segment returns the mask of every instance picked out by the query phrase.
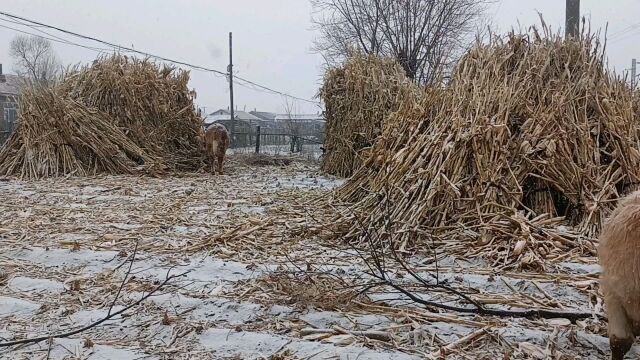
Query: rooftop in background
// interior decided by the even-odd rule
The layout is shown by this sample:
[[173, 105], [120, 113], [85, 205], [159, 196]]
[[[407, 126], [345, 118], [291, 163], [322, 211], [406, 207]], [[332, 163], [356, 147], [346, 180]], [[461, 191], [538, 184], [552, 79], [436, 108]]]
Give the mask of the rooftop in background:
[[[230, 120], [230, 115], [229, 111], [224, 109], [220, 109], [207, 115], [205, 120], [207, 121], [226, 120]], [[263, 120], [262, 118], [253, 115], [245, 111], [235, 110], [234, 113], [234, 118], [240, 120], [256, 121]]]
[[269, 112], [263, 112], [254, 110], [249, 113], [260, 118], [264, 120], [272, 120], [272, 121], [276, 119], [277, 114]]
[[[297, 123], [319, 124], [326, 122], [322, 113], [308, 114], [279, 114], [268, 112], [263, 112], [255, 110], [249, 113], [244, 111], [236, 110], [234, 113], [234, 118], [250, 125], [258, 125], [269, 128], [281, 127], [289, 121]], [[220, 109], [207, 115], [204, 121], [207, 126], [215, 122], [230, 122], [230, 115], [228, 110], [224, 109]]]
[[314, 114], [277, 114], [274, 121], [286, 121], [288, 120], [304, 122], [315, 121], [325, 121], [325, 117], [321, 114], [318, 113]]

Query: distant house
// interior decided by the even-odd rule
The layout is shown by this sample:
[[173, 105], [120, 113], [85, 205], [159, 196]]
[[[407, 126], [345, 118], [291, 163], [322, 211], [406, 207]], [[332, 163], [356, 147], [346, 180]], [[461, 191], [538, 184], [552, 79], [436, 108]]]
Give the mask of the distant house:
[[[255, 127], [257, 125], [261, 125], [262, 119], [244, 111], [235, 110], [234, 112], [235, 126], [236, 130]], [[220, 123], [224, 125], [229, 131], [231, 128], [231, 120], [229, 111], [224, 109], [220, 109], [207, 115], [204, 121], [206, 127], [207, 127], [214, 123]]]
[[17, 120], [18, 99], [20, 90], [20, 84], [19, 77], [14, 75], [4, 74], [2, 71], [2, 64], [0, 64], [0, 144], [2, 144], [13, 130], [15, 127]]
[[[315, 139], [323, 142], [325, 122], [324, 115], [320, 113], [312, 114], [280, 114], [255, 110], [250, 112], [234, 110], [236, 141], [239, 144], [253, 144], [257, 125], [261, 127], [261, 133], [265, 136], [263, 144], [284, 144], [289, 141], [288, 134], [301, 136], [310, 139]], [[221, 109], [207, 115], [204, 121], [206, 128], [214, 123], [218, 123], [223, 124], [230, 132], [231, 128], [231, 120], [229, 111], [225, 109]]]
[[263, 120], [268, 121], [275, 121], [277, 114], [269, 112], [263, 112], [255, 110], [253, 111], [251, 111], [250, 114], [260, 118]]
[[325, 125], [326, 121], [323, 115], [319, 113], [314, 114], [280, 114], [276, 115], [275, 120], [277, 123], [281, 123], [290, 124], [289, 126], [294, 126], [299, 129], [301, 134], [309, 134], [317, 132], [324, 132]]
[[277, 114], [275, 118], [276, 121], [295, 121], [299, 123], [324, 123], [325, 119], [323, 115], [319, 113], [312, 114]]

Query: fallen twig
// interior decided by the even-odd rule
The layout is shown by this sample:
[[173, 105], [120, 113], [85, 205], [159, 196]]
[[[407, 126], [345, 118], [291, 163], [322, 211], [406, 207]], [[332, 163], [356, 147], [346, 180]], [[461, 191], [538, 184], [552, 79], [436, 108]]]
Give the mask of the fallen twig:
[[108, 310], [107, 316], [111, 314], [112, 310], [115, 305], [124, 286], [131, 272], [133, 264], [134, 264], [137, 253], [139, 242], [140, 241], [136, 241], [133, 253], [132, 253], [130, 262], [129, 267], [122, 281], [114, 299]]
[[119, 315], [140, 304], [157, 292], [172, 280], [185, 275], [190, 271], [188, 271], [181, 274], [169, 276], [168, 272], [164, 281], [148, 293], [135, 302], [115, 312], [111, 313], [99, 320], [78, 329], [62, 333], [49, 335], [1, 343], [0, 342], [0, 347], [8, 347], [23, 344], [36, 343], [50, 339], [60, 338], [64, 338], [72, 336], [97, 326]]
[[304, 328], [300, 331], [300, 335], [303, 336], [319, 334], [330, 334], [334, 335], [343, 334], [348, 334], [356, 336], [363, 336], [372, 339], [387, 342], [391, 340], [391, 335], [389, 332], [372, 330], [362, 331], [339, 329], [335, 328], [327, 329]]
[[443, 347], [438, 350], [431, 353], [431, 357], [437, 359], [441, 358], [445, 358], [448, 353], [456, 348], [469, 342], [475, 340], [482, 337], [488, 333], [487, 330], [490, 328], [482, 328], [467, 335]]
[[[387, 271], [386, 258], [382, 248], [383, 242], [378, 232], [374, 232], [375, 238], [355, 211], [349, 205], [343, 204], [354, 219], [357, 225], [361, 227], [363, 235], [369, 248], [370, 259], [356, 246], [352, 244], [352, 249], [358, 253], [369, 269], [369, 275], [402, 294], [415, 303], [426, 306], [461, 313], [503, 317], [534, 318], [565, 318], [574, 323], [578, 320], [596, 317], [604, 319], [602, 315], [585, 312], [558, 311], [542, 309], [508, 310], [504, 309], [490, 309], [466, 295], [446, 285], [438, 283], [436, 279], [436, 284], [431, 284], [421, 277], [409, 267], [407, 263], [393, 250], [392, 260], [398, 263], [412, 277], [420, 284], [427, 289], [438, 288], [457, 296], [470, 303], [473, 307], [461, 307], [423, 299], [392, 280]], [[387, 212], [386, 216], [389, 220], [391, 215]], [[385, 229], [389, 229], [387, 224]]]

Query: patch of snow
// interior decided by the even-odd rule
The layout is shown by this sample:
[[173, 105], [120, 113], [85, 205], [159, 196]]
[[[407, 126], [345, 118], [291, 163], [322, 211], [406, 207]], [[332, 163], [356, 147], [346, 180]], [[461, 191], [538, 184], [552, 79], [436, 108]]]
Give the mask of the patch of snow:
[[95, 239], [95, 235], [78, 233], [63, 233], [65, 234], [60, 234], [61, 236], [60, 235], [61, 240], [72, 242], [70, 241], [86, 241]]
[[188, 227], [184, 226], [174, 226], [173, 229], [174, 232], [178, 234], [189, 234], [191, 231], [192, 230]]
[[[203, 300], [198, 299], [186, 296], [176, 293], [168, 293], [150, 297], [149, 301], [166, 308], [172, 308], [182, 310], [198, 306], [202, 304]], [[128, 296], [132, 299], [139, 299], [144, 295], [141, 293], [135, 293]]]
[[299, 319], [316, 328], [330, 328], [335, 325], [337, 325], [348, 330], [356, 329], [361, 330], [370, 329], [374, 327], [382, 327], [391, 325], [392, 322], [386, 317], [377, 315], [364, 315], [354, 316], [351, 320], [340, 313], [328, 311], [322, 311], [320, 312], [310, 312], [299, 317]]
[[[178, 274], [189, 271], [181, 280], [194, 282], [201, 286], [202, 290], [215, 288], [225, 282], [231, 282], [253, 278], [258, 276], [272, 268], [275, 269], [275, 266], [267, 266], [265, 270], [256, 269], [252, 270], [247, 269], [247, 265], [242, 263], [231, 261], [225, 261], [217, 259], [207, 258], [203, 260], [192, 260], [190, 264], [183, 265], [172, 269], [171, 274]], [[158, 279], [164, 279], [169, 268], [159, 266], [151, 266], [145, 265], [143, 270], [135, 273], [139, 276], [146, 276]]]
[[[510, 287], [522, 293], [535, 296], [545, 296], [534, 284], [527, 280], [515, 279], [504, 276], [496, 276], [490, 281], [488, 275], [458, 273], [440, 272], [439, 277], [440, 281], [447, 281], [451, 285], [459, 284], [485, 292], [495, 294], [514, 294]], [[590, 302], [589, 296], [585, 293], [581, 292], [575, 288], [549, 282], [538, 283], [542, 289], [553, 298], [564, 301], [570, 299], [570, 303], [575, 306], [589, 306]], [[429, 274], [425, 273], [418, 274], [425, 279], [430, 279]], [[424, 294], [425, 298], [429, 298], [430, 294]]]
[[292, 308], [287, 306], [279, 305], [274, 305], [269, 309], [268, 313], [269, 315], [281, 317], [287, 317], [295, 313], [295, 309]]
[[194, 319], [200, 319], [218, 322], [225, 322], [231, 325], [240, 325], [255, 321], [258, 317], [262, 306], [257, 304], [249, 303], [239, 303], [223, 299], [207, 300], [202, 306], [193, 311], [190, 317]]
[[[100, 309], [82, 310], [74, 313], [70, 315], [71, 320], [79, 325], [88, 324], [99, 320], [107, 316], [108, 308]], [[114, 306], [111, 313], [121, 310], [124, 306]], [[109, 321], [117, 320], [121, 319], [121, 316], [116, 316]]]
[[[70, 355], [70, 350], [72, 354], [79, 354], [81, 359], [92, 360], [109, 360], [113, 359], [124, 360], [129, 360], [140, 359], [144, 354], [138, 350], [126, 349], [122, 349], [107, 345], [95, 344], [90, 348], [83, 347], [84, 339], [55, 339], [51, 348], [51, 352], [49, 358], [54, 359], [67, 359]], [[48, 351], [48, 344], [43, 342], [24, 349], [20, 352], [43, 353]], [[22, 358], [18, 356], [15, 358]]]
[[0, 192], [9, 192], [16, 193], [20, 194], [24, 196], [29, 196], [35, 194], [36, 192], [28, 190], [24, 190], [24, 183], [19, 181], [13, 181], [9, 180], [5, 181], [4, 178], [0, 183]]
[[97, 273], [102, 271], [115, 263], [114, 261], [118, 253], [114, 251], [97, 251], [87, 250], [71, 251], [71, 249], [53, 249], [47, 250], [43, 248], [27, 248], [14, 251], [8, 253], [8, 257], [16, 259], [28, 261], [32, 263], [49, 266], [58, 267], [74, 267], [81, 266], [91, 273]]
[[268, 334], [249, 332], [238, 332], [233, 329], [209, 329], [200, 336], [199, 340], [203, 346], [213, 352], [215, 357], [221, 358], [227, 356], [237, 356], [243, 359], [254, 358], [261, 356], [268, 356], [275, 353], [289, 341], [285, 338]]
[[30, 315], [36, 312], [40, 307], [40, 305], [32, 302], [16, 298], [0, 296], [0, 317], [11, 316]]
[[[310, 145], [306, 144], [302, 145], [302, 153], [290, 153], [290, 144], [285, 144], [281, 145], [260, 145], [260, 153], [268, 155], [276, 156], [280, 155], [287, 156], [305, 157], [311, 160], [318, 160], [322, 153], [319, 144]], [[251, 154], [255, 152], [255, 146], [251, 147], [246, 147], [230, 149], [226, 150], [228, 155], [245, 154]]]
[[[484, 268], [491, 267], [491, 264], [485, 260], [480, 258], [460, 258], [455, 256], [439, 253], [437, 259], [437, 265], [442, 268], [452, 268], [452, 267], [465, 269]], [[414, 267], [418, 267], [426, 265], [435, 265], [435, 259], [432, 255], [428, 256], [418, 255], [420, 256], [413, 256], [409, 259], [408, 263]]]
[[[519, 326], [510, 326], [496, 330], [506, 339], [513, 343], [529, 342], [544, 347], [551, 336], [550, 332], [541, 330], [524, 328]], [[609, 342], [608, 338], [594, 334], [588, 334], [583, 331], [577, 331], [576, 336], [579, 347], [585, 348], [584, 359], [594, 360], [603, 358], [602, 353], [609, 353]], [[567, 331], [561, 331], [556, 342], [559, 349], [575, 349], [576, 345], [569, 340], [569, 335]], [[636, 345], [630, 351], [627, 355], [627, 358], [638, 358], [640, 355], [640, 346]]]
[[204, 205], [202, 206], [193, 206], [188, 208], [187, 211], [191, 213], [196, 213], [209, 210], [210, 208], [210, 206]]
[[248, 214], [263, 215], [266, 213], [266, 209], [264, 207], [260, 206], [256, 206], [252, 207], [242, 207], [238, 208], [244, 213]]
[[88, 194], [99, 192], [105, 192], [110, 190], [111, 189], [101, 186], [85, 186], [79, 189], [83, 193], [90, 193]]
[[568, 262], [564, 262], [559, 264], [561, 266], [569, 270], [573, 271], [577, 273], [586, 274], [600, 274], [601, 268], [599, 264], [585, 264]]
[[[255, 321], [262, 312], [262, 306], [254, 303], [240, 303], [221, 298], [208, 298], [204, 300], [197, 299], [177, 294], [162, 294], [164, 295], [154, 296], [148, 300], [176, 313], [193, 309], [189, 313], [188, 317], [193, 320], [202, 321], [225, 322], [231, 325], [240, 325]], [[131, 299], [138, 298], [143, 294], [133, 294]]]
[[309, 189], [320, 188], [330, 190], [341, 186], [346, 180], [337, 178], [324, 176], [312, 177], [304, 175], [299, 175], [294, 177], [289, 178], [285, 178], [279, 179], [278, 183], [284, 188]]
[[114, 223], [103, 224], [120, 230], [131, 230], [138, 229], [142, 227], [142, 225], [138, 224], [115, 223]]
[[64, 286], [61, 282], [44, 279], [40, 279], [25, 277], [14, 277], [9, 281], [8, 286], [11, 289], [15, 291], [28, 292], [41, 292], [60, 293], [64, 291]]
[[126, 202], [130, 203], [143, 201], [147, 198], [139, 196], [117, 195], [100, 195], [98, 196], [92, 195], [90, 196], [80, 196], [81, 198], [85, 198], [91, 201], [92, 205], [96, 206], [97, 204], [102, 203], [102, 204], [107, 203], [114, 202], [112, 203]]
[[85, 208], [89, 207], [85, 204], [79, 203], [71, 203], [70, 204], [66, 204], [62, 205], [63, 208], [78, 209]]
[[442, 340], [446, 343], [450, 343], [456, 341], [461, 337], [476, 330], [477, 329], [454, 323], [436, 322], [432, 322], [419, 327], [419, 330], [424, 330], [431, 334], [435, 334]]
[[358, 346], [347, 346], [341, 347], [326, 343], [296, 340], [292, 341], [286, 337], [254, 332], [238, 332], [232, 329], [210, 329], [199, 336], [200, 343], [206, 348], [213, 352], [214, 357], [218, 358], [231, 357], [235, 356], [244, 359], [255, 359], [276, 354], [276, 352], [289, 350], [293, 355], [303, 358], [328, 358], [345, 360], [349, 359], [370, 360], [407, 360], [420, 359], [417, 357], [397, 352], [376, 351]]
[[44, 196], [47, 198], [56, 198], [65, 197], [69, 197], [72, 195], [65, 193], [52, 192], [50, 193], [46, 193]]

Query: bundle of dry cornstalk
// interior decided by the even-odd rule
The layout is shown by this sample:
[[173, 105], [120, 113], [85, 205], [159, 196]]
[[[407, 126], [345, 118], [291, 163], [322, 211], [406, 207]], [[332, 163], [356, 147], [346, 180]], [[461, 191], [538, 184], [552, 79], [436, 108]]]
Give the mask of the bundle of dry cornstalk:
[[418, 90], [405, 75], [403, 68], [395, 60], [355, 54], [346, 61], [344, 65], [327, 72], [320, 94], [326, 105], [326, 138], [325, 145], [327, 152], [322, 164], [323, 172], [347, 178], [362, 165], [362, 159], [367, 156], [365, 149], [370, 147], [381, 132], [383, 121], [388, 114], [397, 110], [402, 99], [411, 96]]
[[602, 46], [593, 35], [583, 34], [579, 40], [567, 41], [545, 29], [543, 35], [533, 28], [529, 34], [511, 34], [503, 38], [493, 37], [489, 44], [477, 44], [454, 69], [452, 81], [446, 88], [425, 93], [420, 99], [406, 98], [400, 109], [386, 118], [383, 132], [363, 165], [336, 194], [338, 200], [352, 204], [347, 211], [342, 207], [340, 232], [351, 240], [387, 239], [400, 249], [414, 244], [425, 249], [426, 241], [451, 242], [468, 255], [482, 254], [505, 262], [540, 263], [543, 259], [577, 249], [577, 253], [594, 253], [593, 239], [619, 196], [635, 186], [640, 175], [640, 122], [635, 112], [632, 92], [623, 82], [605, 69]]
[[21, 96], [18, 126], [0, 152], [0, 174], [32, 178], [67, 175], [90, 175], [103, 172], [115, 174], [142, 171], [149, 174], [156, 174], [168, 170], [185, 170], [199, 168], [203, 160], [197, 135], [203, 120], [197, 113], [193, 101], [195, 94], [188, 90], [189, 73], [151, 62], [119, 55], [101, 57], [91, 65], [76, 68], [68, 72], [60, 82], [50, 86], [35, 85], [27, 88]]

